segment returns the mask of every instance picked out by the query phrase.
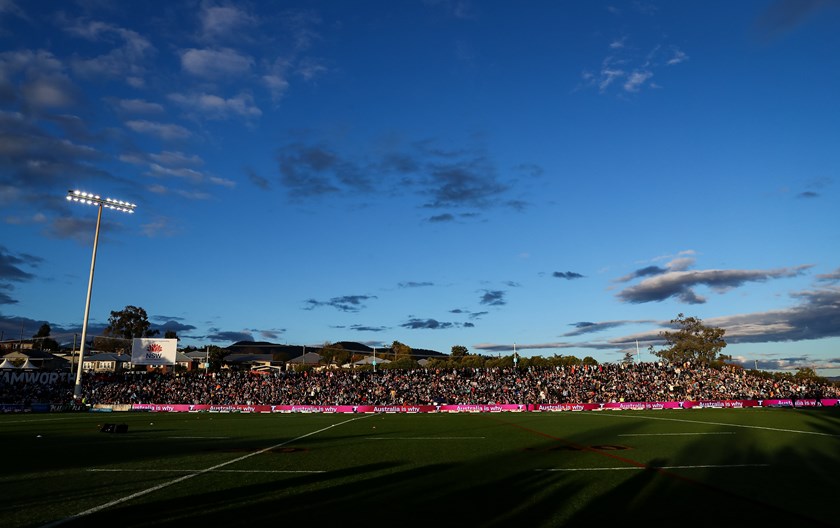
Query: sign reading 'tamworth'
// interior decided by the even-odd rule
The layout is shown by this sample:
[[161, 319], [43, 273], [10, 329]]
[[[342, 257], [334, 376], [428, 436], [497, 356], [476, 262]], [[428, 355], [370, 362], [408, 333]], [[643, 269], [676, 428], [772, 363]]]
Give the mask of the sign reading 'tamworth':
[[139, 365], [175, 365], [177, 346], [177, 339], [134, 338], [132, 344], [132, 364]]

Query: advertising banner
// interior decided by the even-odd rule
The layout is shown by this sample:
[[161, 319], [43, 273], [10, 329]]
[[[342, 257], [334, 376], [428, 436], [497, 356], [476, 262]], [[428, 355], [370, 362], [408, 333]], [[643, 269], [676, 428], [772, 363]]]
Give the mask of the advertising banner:
[[132, 358], [131, 360], [134, 365], [175, 365], [177, 346], [177, 339], [138, 338], [134, 338], [132, 345]]

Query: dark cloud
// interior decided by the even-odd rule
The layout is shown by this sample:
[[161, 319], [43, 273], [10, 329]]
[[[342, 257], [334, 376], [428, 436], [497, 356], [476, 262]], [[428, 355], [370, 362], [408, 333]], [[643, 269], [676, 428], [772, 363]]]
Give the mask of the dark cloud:
[[497, 181], [494, 169], [484, 157], [452, 163], [434, 163], [428, 169], [432, 184], [425, 191], [433, 197], [425, 205], [426, 207], [437, 208], [462, 206], [483, 207], [490, 205], [494, 200], [508, 190], [506, 186]]
[[[24, 266], [37, 267], [44, 261], [39, 257], [27, 254], [14, 254], [10, 252], [4, 247], [0, 245], [0, 290], [6, 290], [8, 293], [14, 289], [12, 282], [26, 282], [32, 280], [37, 276], [23, 269]], [[16, 304], [18, 301], [11, 294], [0, 291], [0, 304]]]
[[419, 161], [414, 157], [407, 154], [390, 152], [384, 155], [379, 164], [379, 168], [382, 172], [387, 173], [408, 174], [417, 173], [421, 168]]
[[[43, 320], [36, 320], [24, 317], [14, 316], [5, 316], [0, 313], [0, 332], [4, 335], [3, 339], [16, 338], [20, 338], [22, 335], [24, 339], [32, 337], [43, 324], [49, 324], [51, 328], [51, 336], [62, 342], [68, 341], [72, 342], [73, 334], [81, 334], [81, 323], [77, 326], [68, 326]], [[95, 322], [89, 322], [88, 329], [88, 336], [101, 335], [107, 325], [99, 324]]]
[[[423, 200], [422, 207], [439, 209], [446, 208], [480, 208], [508, 206], [520, 211], [529, 205], [524, 200], [504, 198], [511, 185], [500, 180], [495, 164], [482, 149], [464, 149], [448, 150], [437, 148], [432, 141], [420, 141], [408, 146], [366, 156], [355, 153], [346, 155], [321, 144], [293, 143], [280, 147], [276, 155], [281, 182], [291, 197], [308, 197], [325, 195], [385, 193], [391, 195], [415, 193]], [[428, 222], [451, 222], [456, 218], [451, 212], [429, 217]]]
[[34, 279], [36, 276], [23, 270], [22, 266], [38, 267], [44, 260], [39, 257], [27, 254], [13, 254], [4, 247], [0, 245], [0, 281], [4, 282], [9, 281], [22, 282]]
[[516, 345], [510, 344], [486, 344], [474, 345], [474, 349], [492, 352], [498, 352], [513, 351], [515, 345], [516, 350], [521, 352], [523, 350], [542, 350], [565, 349], [580, 346], [575, 344], [561, 343], [547, 343], [521, 344], [517, 343]]
[[355, 331], [366, 332], [380, 332], [385, 331], [389, 328], [385, 327], [378, 327], [359, 325], [352, 325], [348, 328]]
[[817, 15], [820, 10], [840, 7], [840, 3], [836, 0], [776, 0], [762, 13], [757, 22], [758, 29], [763, 38], [768, 39], [776, 37], [789, 32], [801, 25], [808, 19]]
[[821, 282], [835, 282], [840, 281], [840, 267], [834, 271], [830, 273], [817, 275], [817, 280]]
[[261, 176], [252, 168], [249, 167], [245, 169], [245, 172], [252, 184], [259, 188], [263, 190], [270, 190], [270, 182], [265, 178]]
[[401, 282], [397, 285], [401, 288], [413, 288], [433, 286], [435, 284], [431, 282], [417, 282], [409, 281], [407, 282]]
[[540, 166], [535, 164], [529, 163], [520, 164], [513, 167], [514, 171], [524, 176], [531, 178], [537, 178], [543, 176], [545, 170]]
[[322, 306], [330, 306], [344, 312], [357, 312], [362, 308], [364, 308], [363, 302], [371, 299], [375, 299], [377, 296], [353, 295], [347, 295], [349, 296], [335, 297], [327, 301], [319, 301], [312, 299], [305, 301], [306, 307], [303, 309], [310, 310]]
[[258, 332], [262, 338], [268, 339], [272, 339], [272, 340], [280, 338], [285, 331], [286, 330], [259, 330]]
[[484, 305], [499, 306], [507, 304], [504, 298], [506, 292], [497, 290], [485, 290], [479, 302]]
[[[472, 312], [468, 310], [465, 310], [461, 308], [457, 308], [448, 311], [451, 313], [465, 315], [473, 320], [482, 318], [490, 312]], [[465, 323], [464, 326], [468, 325], [473, 326], [471, 323]]]
[[336, 153], [323, 146], [309, 146], [298, 144], [281, 147], [276, 157], [282, 182], [292, 196], [300, 197], [324, 195], [347, 191], [367, 192], [373, 190], [365, 172], [353, 162], [343, 159]]
[[800, 303], [790, 309], [710, 319], [706, 323], [726, 329], [725, 339], [729, 343], [759, 343], [812, 340], [833, 337], [840, 337], [840, 314], [837, 307], [840, 306], [840, 288], [833, 287], [825, 289], [798, 292], [791, 295]]
[[400, 325], [401, 327], [409, 329], [448, 329], [457, 326], [457, 323], [445, 322], [440, 322], [434, 319], [420, 319], [414, 318]]
[[616, 282], [627, 282], [637, 278], [649, 276], [659, 275], [667, 272], [667, 269], [656, 266], [649, 266], [635, 271], [625, 276], [616, 279]]
[[148, 316], [150, 320], [167, 322], [168, 321], [182, 321], [185, 319], [182, 317], [166, 315], [161, 315], [150, 315]]
[[560, 272], [556, 271], [551, 275], [556, 278], [560, 278], [570, 280], [576, 279], [585, 277], [583, 275], [578, 273], [569, 271], [565, 272]]
[[811, 191], [805, 191], [798, 194], [797, 197], [806, 199], [811, 198], [816, 198], [820, 196], [817, 192]]
[[194, 325], [186, 324], [181, 323], [173, 319], [171, 319], [159, 324], [152, 325], [152, 328], [160, 331], [160, 335], [163, 336], [168, 331], [172, 331], [178, 334], [195, 330], [197, 329]]
[[451, 222], [455, 219], [453, 215], [448, 213], [445, 213], [440, 215], [436, 215], [429, 218], [428, 221], [432, 223], [445, 222]]
[[640, 303], [656, 301], [662, 301], [669, 298], [675, 298], [687, 304], [701, 304], [705, 302], [704, 298], [696, 294], [693, 288], [700, 286], [707, 286], [718, 292], [722, 292], [749, 282], [764, 282], [771, 279], [792, 277], [800, 275], [811, 265], [772, 270], [710, 270], [688, 271], [673, 271], [651, 278], [646, 279], [639, 284], [626, 288], [617, 295], [623, 302]]
[[214, 342], [229, 342], [233, 343], [243, 341], [254, 341], [253, 337], [250, 333], [246, 332], [220, 331], [215, 329], [211, 329], [211, 333], [205, 336], [205, 339]]
[[467, 315], [471, 320], [479, 319], [490, 312], [485, 311], [475, 312], [471, 312], [467, 310], [461, 309], [453, 309], [448, 311], [449, 313], [458, 314], [462, 314]]
[[562, 334], [563, 337], [567, 337], [593, 333], [622, 326], [633, 323], [638, 321], [608, 321], [599, 323], [589, 322], [580, 322], [572, 324], [571, 326], [575, 327], [575, 330]]

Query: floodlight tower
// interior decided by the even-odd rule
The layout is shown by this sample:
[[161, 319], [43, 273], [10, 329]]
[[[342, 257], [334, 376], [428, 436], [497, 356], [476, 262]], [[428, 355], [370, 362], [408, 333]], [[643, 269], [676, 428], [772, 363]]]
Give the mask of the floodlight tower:
[[94, 272], [102, 212], [103, 208], [107, 208], [128, 213], [134, 213], [136, 205], [125, 201], [108, 198], [102, 198], [98, 195], [77, 190], [69, 190], [66, 199], [70, 201], [88, 205], [94, 205], [98, 207], [98, 212], [96, 224], [86, 301], [85, 307], [81, 340], [74, 392], [74, 399], [81, 400], [82, 393], [81, 382], [82, 368], [86, 345], [87, 329]]

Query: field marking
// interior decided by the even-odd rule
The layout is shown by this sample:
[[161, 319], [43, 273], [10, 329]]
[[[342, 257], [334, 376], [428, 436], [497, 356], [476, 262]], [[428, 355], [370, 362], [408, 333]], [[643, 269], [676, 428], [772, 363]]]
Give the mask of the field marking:
[[601, 471], [644, 470], [652, 469], [657, 470], [666, 469], [670, 470], [677, 469], [695, 469], [718, 468], [731, 468], [754, 467], [769, 467], [771, 464], [731, 464], [729, 465], [690, 465], [674, 466], [624, 467], [579, 468], [562, 468], [536, 469], [536, 471], [555, 472]]
[[75, 420], [75, 417], [67, 417], [65, 418], [38, 418], [30, 419], [8, 420], [0, 421], [0, 425], [11, 423], [37, 423], [49, 421]]
[[486, 437], [482, 436], [476, 437], [366, 437], [365, 440], [465, 440], [486, 439]]
[[228, 439], [231, 437], [225, 436], [170, 436], [169, 439]]
[[228, 465], [242, 461], [256, 455], [261, 454], [333, 428], [350, 422], [367, 418], [375, 415], [371, 414], [352, 418], [320, 429], [263, 449], [250, 453], [229, 461], [221, 463], [211, 467], [191, 473], [115, 500], [56, 521], [45, 525], [43, 528], [50, 528], [108, 508], [117, 505], [189, 479], [198, 476], [206, 474], [217, 470]]
[[[122, 469], [94, 468], [85, 470], [89, 472], [158, 472], [181, 473], [193, 473], [203, 471], [195, 469]], [[214, 470], [213, 473], [326, 473], [326, 470]]]
[[740, 424], [724, 423], [682, 419], [647, 416], [642, 415], [628, 416], [614, 415], [611, 417], [620, 418], [638, 418], [652, 420], [670, 421], [706, 425], [713, 425], [729, 427], [736, 427], [748, 429], [764, 430], [778, 432], [784, 432], [800, 434], [805, 434], [832, 437], [840, 437], [840, 435], [813, 431], [808, 431], [788, 429]]
[[[715, 484], [701, 481], [689, 476], [664, 467], [657, 467], [617, 454], [596, 449], [546, 432], [509, 421], [501, 419], [497, 416], [487, 416], [486, 419], [495, 421], [546, 438], [558, 441], [576, 448], [581, 451], [591, 453], [626, 464], [631, 468], [636, 468], [651, 471], [672, 479], [718, 494], [729, 499], [736, 498], [743, 502], [755, 505], [762, 508], [784, 510], [777, 504], [763, 500], [762, 498], [751, 495], [740, 495], [724, 490]], [[799, 513], [803, 521], [814, 522], [807, 514]], [[691, 423], [706, 423], [704, 422], [693, 422], [686, 420]]]
[[633, 436], [683, 436], [706, 435], [734, 435], [736, 432], [684, 432], [680, 433], [642, 433], [620, 434], [616, 436], [622, 437]]

